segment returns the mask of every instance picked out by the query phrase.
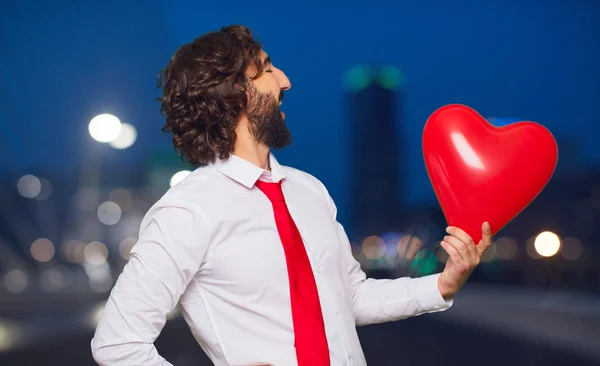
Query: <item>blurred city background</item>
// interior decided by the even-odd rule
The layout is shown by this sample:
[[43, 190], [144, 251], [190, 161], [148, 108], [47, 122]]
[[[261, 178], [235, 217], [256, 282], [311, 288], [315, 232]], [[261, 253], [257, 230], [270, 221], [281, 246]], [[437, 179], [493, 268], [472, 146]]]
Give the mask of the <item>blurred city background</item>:
[[[235, 22], [252, 28], [277, 66], [285, 71], [293, 85], [282, 106], [295, 139], [291, 147], [275, 153], [281, 163], [303, 169], [322, 180], [337, 203], [339, 218], [352, 240], [354, 254], [370, 277], [420, 276], [440, 271], [446, 259], [438, 247], [446, 224], [426, 174], [421, 151], [421, 131], [429, 115], [442, 104], [459, 103], [472, 107], [497, 126], [521, 120], [537, 121], [552, 131], [559, 144], [559, 164], [550, 183], [534, 202], [496, 236], [494, 244], [449, 311], [358, 329], [369, 365], [600, 365], [600, 165], [598, 101], [600, 97], [600, 2], [595, 0], [381, 1], [282, 2], [154, 1], [0, 1], [0, 306], [0, 365], [93, 365], [89, 344], [104, 303], [137, 238], [140, 222], [147, 209], [193, 168], [181, 163], [168, 136], [159, 131], [164, 122], [159, 113], [157, 75], [178, 47], [201, 34]], [[175, 365], [211, 365], [176, 310], [156, 343], [159, 352]]]

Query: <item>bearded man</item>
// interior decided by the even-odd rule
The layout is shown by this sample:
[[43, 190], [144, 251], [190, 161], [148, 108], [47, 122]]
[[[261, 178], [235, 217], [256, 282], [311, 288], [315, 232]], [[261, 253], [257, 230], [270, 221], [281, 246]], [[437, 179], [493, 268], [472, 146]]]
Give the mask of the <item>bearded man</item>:
[[447, 309], [492, 241], [488, 223], [482, 224], [483, 240], [478, 246], [462, 229], [451, 227], [441, 244], [450, 256], [443, 272], [419, 278], [368, 279], [353, 256], [347, 235], [336, 217], [336, 207], [327, 190], [318, 179], [303, 171], [279, 164], [271, 150], [289, 146], [292, 138], [279, 105], [291, 85], [285, 73], [276, 67], [248, 29], [242, 26], [228, 26], [201, 36], [178, 49], [161, 75], [161, 111], [166, 120], [163, 130], [171, 134], [174, 147], [184, 159], [197, 167], [188, 177], [168, 191], [147, 213], [142, 221], [138, 240], [110, 295], [91, 343], [94, 358], [99, 365], [171, 365], [157, 351], [153, 344], [165, 324], [167, 314], [180, 304], [183, 316], [198, 343], [216, 366], [235, 365], [317, 366], [366, 365], [356, 326], [392, 321]]

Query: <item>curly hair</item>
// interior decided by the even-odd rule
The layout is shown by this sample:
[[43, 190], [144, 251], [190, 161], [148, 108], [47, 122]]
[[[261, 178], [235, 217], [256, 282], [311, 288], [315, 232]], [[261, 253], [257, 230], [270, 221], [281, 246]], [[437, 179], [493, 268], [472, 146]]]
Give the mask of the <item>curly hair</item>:
[[[252, 35], [249, 29], [240, 25], [231, 25], [198, 37], [192, 42], [184, 45], [175, 52], [167, 66], [161, 71], [158, 84], [163, 90], [163, 96], [157, 100], [161, 103], [160, 112], [167, 122], [161, 130], [172, 135], [173, 146], [183, 161], [198, 166], [206, 165], [215, 161], [216, 156], [222, 159], [230, 157], [236, 137], [235, 129], [241, 116], [248, 107], [248, 92], [252, 88], [251, 79], [256, 79], [262, 74], [261, 45]], [[251, 69], [253, 74], [247, 75]]]

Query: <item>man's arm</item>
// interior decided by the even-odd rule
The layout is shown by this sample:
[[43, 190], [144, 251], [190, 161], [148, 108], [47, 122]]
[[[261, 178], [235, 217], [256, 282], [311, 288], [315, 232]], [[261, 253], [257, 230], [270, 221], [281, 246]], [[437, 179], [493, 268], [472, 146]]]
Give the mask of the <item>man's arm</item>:
[[436, 274], [417, 278], [377, 279], [367, 278], [358, 261], [353, 257], [349, 241], [344, 229], [340, 223], [336, 222], [340, 244], [343, 245], [342, 251], [348, 271], [348, 280], [353, 292], [353, 307], [356, 325], [367, 325], [398, 320], [427, 313], [442, 311], [452, 306], [453, 299], [444, 299], [438, 288], [438, 279], [441, 274]]
[[172, 365], [159, 355], [154, 344], [166, 322], [166, 315], [174, 309], [187, 286], [199, 269], [209, 241], [207, 223], [199, 212], [187, 207], [171, 206], [153, 209], [145, 218], [140, 231], [140, 238], [131, 251], [129, 261], [120, 275], [109, 297], [91, 343], [94, 360], [100, 365], [120, 366], [133, 365], [161, 366]]
[[353, 293], [353, 307], [356, 325], [365, 325], [392, 321], [423, 314], [445, 310], [452, 306], [453, 298], [443, 299], [438, 286], [438, 279], [441, 274], [436, 274], [419, 278], [377, 279], [368, 279], [366, 275], [362, 270], [358, 261], [353, 257], [350, 243], [344, 228], [337, 220], [337, 209], [335, 204], [323, 184], [319, 182], [325, 198], [328, 202], [337, 231], [339, 242], [342, 246], [341, 251], [348, 273], [348, 280]]

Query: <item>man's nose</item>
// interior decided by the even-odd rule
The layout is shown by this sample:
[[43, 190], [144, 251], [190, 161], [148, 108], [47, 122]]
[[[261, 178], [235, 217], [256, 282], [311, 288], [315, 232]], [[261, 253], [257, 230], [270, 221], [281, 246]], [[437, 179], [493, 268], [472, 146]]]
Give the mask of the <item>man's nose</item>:
[[283, 71], [280, 70], [279, 75], [279, 83], [282, 90], [289, 90], [291, 87], [291, 83], [290, 81]]

